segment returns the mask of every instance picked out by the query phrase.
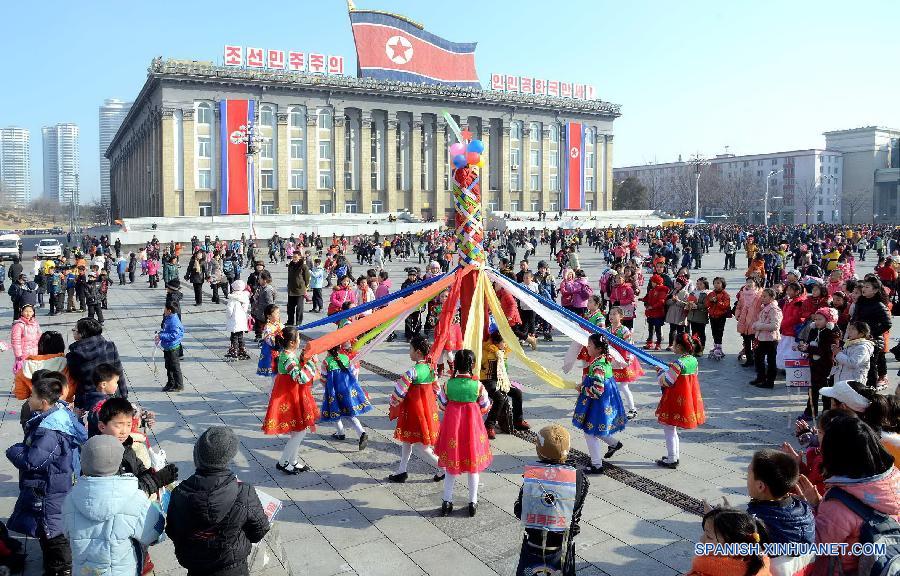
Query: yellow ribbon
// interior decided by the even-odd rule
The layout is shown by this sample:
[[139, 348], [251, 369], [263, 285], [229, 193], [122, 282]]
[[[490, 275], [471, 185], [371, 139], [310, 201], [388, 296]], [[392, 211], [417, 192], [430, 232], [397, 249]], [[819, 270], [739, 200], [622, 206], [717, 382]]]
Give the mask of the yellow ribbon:
[[[548, 370], [538, 362], [528, 357], [521, 346], [517, 337], [512, 330], [492, 285], [487, 279], [486, 274], [480, 274], [479, 285], [476, 289], [476, 294], [483, 291], [499, 331], [510, 348], [511, 352], [515, 355], [540, 378], [555, 388], [564, 389], [579, 389], [578, 383], [563, 380], [560, 376]], [[476, 366], [480, 366], [480, 352], [475, 352], [479, 357], [479, 362]], [[466, 340], [467, 348], [470, 340]]]
[[484, 303], [485, 285], [490, 285], [487, 282], [487, 276], [484, 272], [483, 268], [480, 267], [471, 273], [478, 275], [467, 319], [466, 330], [463, 340], [463, 348], [472, 350], [475, 355], [475, 362], [473, 368], [473, 375], [479, 374], [481, 365], [482, 355], [482, 347], [485, 315], [484, 310]]

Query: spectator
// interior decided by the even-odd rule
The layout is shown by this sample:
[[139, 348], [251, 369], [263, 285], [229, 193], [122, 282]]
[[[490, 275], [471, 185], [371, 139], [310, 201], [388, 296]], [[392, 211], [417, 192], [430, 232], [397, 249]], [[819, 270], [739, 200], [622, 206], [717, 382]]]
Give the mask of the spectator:
[[95, 386], [93, 381], [94, 371], [99, 364], [106, 363], [113, 365], [121, 375], [118, 385], [118, 395], [127, 399], [128, 393], [127, 383], [120, 358], [115, 344], [102, 337], [103, 327], [95, 319], [81, 318], [71, 331], [75, 340], [69, 347], [69, 351], [66, 356], [70, 379], [75, 382], [75, 408], [85, 410], [90, 407], [85, 405], [86, 394], [95, 390]]

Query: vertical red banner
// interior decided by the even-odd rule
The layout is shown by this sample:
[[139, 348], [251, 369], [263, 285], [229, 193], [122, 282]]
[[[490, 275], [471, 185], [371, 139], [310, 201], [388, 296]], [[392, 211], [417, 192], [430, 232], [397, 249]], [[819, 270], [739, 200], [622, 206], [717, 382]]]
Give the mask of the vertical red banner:
[[253, 112], [253, 102], [246, 100], [228, 100], [220, 102], [221, 150], [222, 165], [221, 202], [221, 214], [247, 214], [249, 210], [248, 187], [247, 146], [245, 137], [249, 119]]
[[582, 210], [584, 206], [583, 171], [583, 155], [584, 151], [583, 140], [583, 127], [581, 123], [569, 122], [566, 128], [566, 142], [567, 146], [565, 204], [565, 210]]

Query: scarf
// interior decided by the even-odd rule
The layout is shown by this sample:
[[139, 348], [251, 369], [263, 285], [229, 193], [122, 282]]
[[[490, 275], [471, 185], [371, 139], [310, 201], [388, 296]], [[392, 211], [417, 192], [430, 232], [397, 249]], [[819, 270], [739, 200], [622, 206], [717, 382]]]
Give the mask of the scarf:
[[507, 371], [506, 364], [505, 351], [499, 347], [496, 351], [497, 373], [497, 389], [506, 394], [510, 391], [511, 385]]

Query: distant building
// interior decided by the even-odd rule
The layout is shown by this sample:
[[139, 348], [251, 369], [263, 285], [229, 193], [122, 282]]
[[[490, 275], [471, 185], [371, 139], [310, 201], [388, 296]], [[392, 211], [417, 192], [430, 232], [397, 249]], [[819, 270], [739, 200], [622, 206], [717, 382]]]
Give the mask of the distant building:
[[[769, 222], [776, 224], [832, 223], [841, 221], [840, 194], [842, 183], [841, 153], [823, 149], [811, 149], [762, 154], [737, 156], [726, 153], [706, 161], [710, 164], [701, 168], [700, 191], [701, 215], [732, 218], [763, 223], [764, 199], [767, 179], [769, 194]], [[672, 163], [630, 166], [613, 169], [615, 183], [634, 176], [647, 188], [652, 208], [664, 210], [679, 216], [693, 216], [695, 164], [680, 161]]]
[[866, 222], [895, 223], [900, 215], [900, 130], [874, 126], [826, 132], [826, 148], [841, 152], [844, 158], [843, 207], [844, 221], [856, 223]]
[[100, 169], [100, 199], [103, 206], [110, 206], [110, 162], [105, 156], [105, 152], [112, 141], [121, 124], [131, 107], [132, 103], [114, 99], [106, 99], [99, 109], [99, 147]]
[[2, 196], [0, 200], [4, 205], [23, 206], [27, 205], [31, 200], [30, 133], [26, 128], [9, 127], [0, 129], [0, 192]]
[[78, 145], [79, 129], [76, 124], [68, 123], [64, 123], [42, 128], [43, 144], [43, 164], [44, 198], [57, 200], [61, 203], [68, 204], [73, 201], [77, 204], [80, 198], [79, 189], [79, 152]]

